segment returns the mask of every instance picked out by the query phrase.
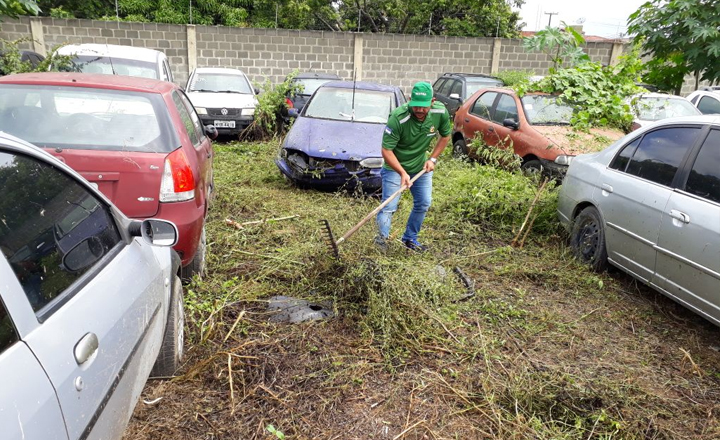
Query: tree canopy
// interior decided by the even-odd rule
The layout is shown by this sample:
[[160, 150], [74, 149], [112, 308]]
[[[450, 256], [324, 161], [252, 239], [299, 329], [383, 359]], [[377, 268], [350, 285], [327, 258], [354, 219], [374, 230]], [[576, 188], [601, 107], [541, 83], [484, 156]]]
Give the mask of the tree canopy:
[[[122, 20], [133, 21], [149, 21], [182, 24], [186, 23], [249, 27], [275, 27], [287, 29], [301, 29], [335, 31], [351, 31], [484, 37], [515, 37], [519, 35], [520, 17], [512, 8], [521, 6], [525, 0], [351, 0], [344, 1], [331, 0], [118, 0], [117, 13]], [[44, 15], [95, 19], [99, 18], [114, 19], [116, 15], [115, 0], [38, 0]]]
[[4, 16], [11, 17], [15, 17], [26, 14], [35, 15], [40, 12], [37, 3], [33, 0], [0, 0], [0, 19]]
[[716, 81], [720, 79], [720, 64], [717, 59], [720, 55], [720, 0], [650, 0], [629, 17], [628, 31], [641, 39], [644, 51], [653, 57], [646, 65], [649, 71], [645, 76], [645, 80], [665, 90], [679, 90], [686, 75], [692, 73], [699, 74], [703, 80]]

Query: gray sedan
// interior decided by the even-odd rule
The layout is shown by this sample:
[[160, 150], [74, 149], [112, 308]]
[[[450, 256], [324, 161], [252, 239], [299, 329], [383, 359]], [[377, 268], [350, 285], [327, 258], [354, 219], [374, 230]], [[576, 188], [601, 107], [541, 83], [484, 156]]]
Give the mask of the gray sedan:
[[560, 191], [558, 209], [560, 221], [570, 233], [572, 249], [579, 258], [597, 270], [603, 270], [610, 263], [715, 323], [720, 326], [720, 119], [709, 116], [695, 116], [664, 120], [631, 133], [601, 152], [577, 156], [571, 164]]
[[0, 131], [0, 338], [0, 423], [3, 439], [120, 439], [146, 380], [151, 373], [162, 376], [171, 375], [179, 365], [183, 351], [183, 292], [177, 272], [181, 260], [171, 248], [178, 238], [175, 224], [162, 220], [131, 221], [121, 213], [92, 185], [58, 160], [33, 146]]

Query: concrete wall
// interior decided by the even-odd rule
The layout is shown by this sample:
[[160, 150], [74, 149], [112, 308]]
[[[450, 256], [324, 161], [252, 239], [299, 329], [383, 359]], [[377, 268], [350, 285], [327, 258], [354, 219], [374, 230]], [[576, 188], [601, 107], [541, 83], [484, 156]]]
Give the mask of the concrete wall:
[[[552, 64], [548, 56], [541, 53], [526, 53], [520, 39], [470, 38], [388, 34], [364, 34], [333, 32], [203, 26], [68, 19], [22, 17], [0, 23], [0, 38], [7, 40], [28, 39], [20, 46], [47, 54], [56, 46], [68, 43], [94, 43], [128, 45], [161, 50], [168, 56], [176, 83], [184, 85], [192, 68], [208, 66], [240, 67], [254, 82], [262, 83], [268, 80], [276, 84], [294, 70], [332, 72], [345, 79], [357, 78], [370, 81], [401, 86], [407, 94], [413, 82], [421, 80], [432, 82], [443, 72], [490, 73], [508, 70], [530, 70], [539, 75], [545, 74]], [[588, 43], [585, 49], [592, 60], [606, 64], [614, 63], [623, 48], [621, 44], [603, 43]], [[687, 82], [682, 92], [686, 94], [694, 89], [694, 83]]]

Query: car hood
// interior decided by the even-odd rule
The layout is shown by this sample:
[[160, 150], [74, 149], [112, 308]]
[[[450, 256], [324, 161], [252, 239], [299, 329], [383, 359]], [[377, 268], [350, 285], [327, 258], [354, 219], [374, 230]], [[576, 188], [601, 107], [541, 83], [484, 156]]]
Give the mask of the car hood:
[[187, 95], [194, 107], [209, 108], [254, 108], [257, 102], [254, 95], [250, 94], [226, 93], [198, 92], [188, 92]]
[[607, 128], [592, 128], [587, 132], [576, 130], [569, 126], [533, 125], [533, 129], [542, 135], [550, 141], [552, 145], [562, 150], [564, 154], [575, 155], [594, 152], [601, 150], [606, 147], [611, 143], [624, 136], [623, 132], [619, 130]]
[[284, 148], [295, 149], [317, 158], [323, 158], [345, 160], [359, 160], [369, 157], [381, 157], [381, 144], [385, 124], [380, 124], [330, 120], [302, 117], [298, 116], [286, 138]]

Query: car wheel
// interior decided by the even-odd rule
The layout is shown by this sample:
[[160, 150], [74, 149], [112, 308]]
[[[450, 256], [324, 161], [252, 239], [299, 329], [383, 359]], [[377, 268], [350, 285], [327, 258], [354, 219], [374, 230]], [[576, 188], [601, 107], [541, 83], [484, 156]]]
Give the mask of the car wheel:
[[193, 260], [186, 266], [181, 268], [180, 272], [180, 276], [183, 282], [190, 282], [193, 276], [197, 275], [201, 277], [204, 276], [206, 269], [206, 235], [205, 226], [203, 226], [199, 243]]
[[539, 160], [533, 159], [534, 160], [529, 160], [525, 162], [521, 165], [521, 169], [525, 174], [530, 175], [536, 175], [541, 174], [544, 170], [544, 168]]
[[575, 256], [582, 262], [590, 265], [592, 269], [599, 272], [607, 269], [608, 259], [602, 220], [598, 211], [595, 207], [590, 206], [582, 210], [575, 220], [573, 226], [570, 239], [571, 248]]
[[453, 157], [457, 159], [467, 159], [468, 153], [467, 147], [464, 139], [457, 139], [453, 144]]
[[171, 300], [168, 317], [165, 329], [161, 348], [152, 370], [151, 376], [158, 377], [163, 377], [172, 376], [180, 366], [184, 353], [184, 302], [182, 285], [179, 278], [175, 276], [172, 283], [172, 289]]

